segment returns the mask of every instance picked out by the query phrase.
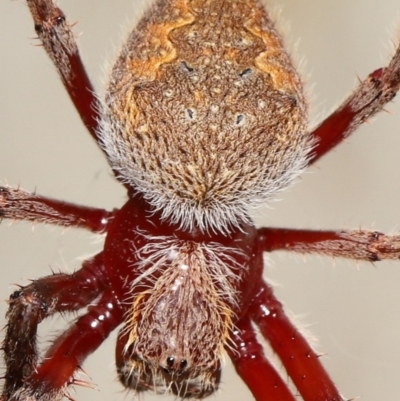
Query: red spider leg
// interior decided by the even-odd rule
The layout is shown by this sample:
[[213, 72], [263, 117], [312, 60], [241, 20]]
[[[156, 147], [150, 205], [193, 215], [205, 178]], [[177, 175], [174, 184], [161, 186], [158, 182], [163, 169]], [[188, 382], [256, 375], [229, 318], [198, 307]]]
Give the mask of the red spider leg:
[[276, 250], [289, 250], [304, 253], [314, 253], [323, 254], [335, 257], [344, 257], [358, 260], [373, 261], [378, 261], [386, 259], [400, 259], [400, 235], [386, 235], [376, 231], [362, 230], [325, 231], [299, 230], [274, 228], [258, 228], [259, 238], [259, 242], [263, 250], [269, 252]]
[[122, 322], [124, 313], [115, 297], [114, 291], [107, 291], [103, 295], [99, 302], [95, 305], [88, 307], [88, 312], [76, 320], [74, 324], [59, 337], [55, 341], [45, 355], [43, 361], [25, 381], [23, 387], [12, 397], [10, 401], [35, 400], [39, 400], [49, 399], [48, 394], [52, 395], [51, 399], [60, 399], [63, 394], [68, 397], [67, 386], [73, 384], [75, 380], [73, 376], [80, 366], [86, 357], [95, 351], [115, 328]]
[[376, 113], [383, 109], [386, 103], [393, 99], [400, 87], [400, 47], [398, 47], [392, 59], [387, 67], [378, 69], [371, 73], [342, 104], [342, 105], [321, 123], [311, 134], [317, 141], [311, 157], [309, 163], [313, 163], [348, 136], [361, 124]]
[[[253, 301], [249, 310], [251, 319], [256, 323], [265, 339], [267, 339], [275, 353], [276, 353], [284, 366], [286, 371], [304, 400], [305, 401], [344, 401], [344, 399], [339, 393], [334, 384], [318, 359], [320, 357], [313, 350], [306, 340], [299, 332], [284, 313], [282, 305], [275, 297], [270, 286], [262, 281], [258, 292]], [[251, 391], [259, 390], [258, 388]], [[259, 386], [263, 386], [262, 382]]]
[[[281, 303], [274, 296], [270, 287], [263, 283], [260, 292], [253, 301], [250, 311], [251, 317], [260, 328], [263, 335], [270, 343], [274, 351], [278, 354], [288, 373], [305, 401], [312, 400], [318, 395], [320, 400], [342, 400], [333, 383], [318, 359], [318, 355], [313, 351], [302, 336], [284, 314]], [[297, 230], [274, 228], [258, 228], [259, 243], [263, 251], [269, 252], [283, 249], [306, 253], [314, 253], [351, 258], [359, 260], [376, 261], [384, 259], [400, 259], [400, 235], [389, 236], [373, 231], [362, 230], [330, 231]]]
[[84, 228], [93, 232], [105, 232], [108, 224], [114, 214], [105, 210], [73, 204], [67, 202], [50, 199], [33, 194], [20, 189], [16, 189], [5, 187], [0, 187], [0, 219], [24, 220], [49, 224], [53, 224], [66, 227], [71, 227]]
[[99, 104], [92, 85], [88, 77], [80, 57], [77, 45], [73, 34], [63, 12], [50, 0], [26, 0], [34, 21], [35, 30], [43, 45], [47, 53], [52, 60], [58, 71], [65, 87], [74, 105], [85, 125], [94, 139], [98, 141], [97, 131], [99, 116]]
[[286, 384], [271, 364], [265, 357], [261, 344], [257, 341], [255, 333], [249, 318], [245, 317], [236, 324], [237, 329], [231, 335], [230, 339], [234, 344], [234, 348], [227, 347], [227, 351], [234, 365], [237, 372], [249, 388], [256, 400], [264, 400], [268, 399], [276, 401], [294, 401], [295, 397], [291, 393]]
[[6, 328], [6, 336], [2, 347], [4, 354], [6, 369], [3, 397], [7, 399], [14, 391], [22, 386], [25, 381], [37, 368], [38, 355], [36, 341], [37, 326], [44, 319], [58, 312], [75, 311], [86, 306], [97, 297], [108, 287], [103, 260], [103, 254], [101, 253], [91, 259], [85, 261], [82, 268], [78, 271], [70, 275], [64, 274], [56, 274], [33, 281], [31, 284], [16, 291], [10, 297], [7, 315], [9, 322]]

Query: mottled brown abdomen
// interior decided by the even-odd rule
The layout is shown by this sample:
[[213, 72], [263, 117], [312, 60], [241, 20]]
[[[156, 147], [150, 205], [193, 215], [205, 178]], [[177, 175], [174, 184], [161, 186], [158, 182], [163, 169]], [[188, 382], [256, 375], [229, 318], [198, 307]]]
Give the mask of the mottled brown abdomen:
[[311, 146], [307, 133], [307, 108], [302, 93], [302, 84], [271, 21], [258, 1], [220, 0], [198, 1], [169, 0], [157, 2], [131, 34], [113, 69], [106, 97], [102, 138], [113, 168], [118, 171], [122, 179], [147, 198], [157, 209], [163, 208], [163, 217], [186, 228], [195, 223], [203, 229], [211, 228], [223, 231], [248, 221], [247, 209], [265, 201], [275, 192], [287, 186], [304, 167]]

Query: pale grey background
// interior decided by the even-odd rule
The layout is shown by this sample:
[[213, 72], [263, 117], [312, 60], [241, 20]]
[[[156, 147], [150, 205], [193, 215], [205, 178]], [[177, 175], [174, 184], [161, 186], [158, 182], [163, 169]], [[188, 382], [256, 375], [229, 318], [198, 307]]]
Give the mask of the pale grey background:
[[[111, 177], [106, 161], [87, 133], [65, 94], [52, 65], [33, 39], [34, 33], [28, 11], [23, 1], [2, 0], [0, 7], [0, 180], [41, 194], [82, 204], [108, 208], [119, 207], [124, 201], [124, 191]], [[363, 401], [400, 400], [400, 262], [369, 264], [277, 253], [271, 256], [264, 274], [278, 284], [277, 293], [287, 306], [319, 340], [318, 350], [327, 354], [322, 360], [342, 392], [346, 397], [361, 396]], [[388, 232], [400, 231], [400, 159], [400, 101], [387, 106], [388, 113], [383, 113], [305, 174], [297, 185], [281, 196], [285, 199], [259, 213], [258, 224], [315, 229], [373, 227]], [[398, 0], [303, 0], [269, 0], [271, 8], [281, 9], [282, 20], [290, 25], [290, 41], [297, 44], [297, 60], [306, 59], [305, 71], [314, 115], [331, 110], [354, 86], [357, 75], [362, 78], [386, 61], [400, 36], [400, 4]], [[1, 274], [0, 299], [7, 299], [15, 283], [26, 283], [27, 279], [49, 274], [50, 268], [68, 271], [78, 268], [80, 258], [96, 251], [102, 245], [86, 232], [36, 226], [33, 232], [31, 224], [16, 223], [11, 226], [5, 220], [0, 227], [0, 264]], [[96, 87], [100, 90], [106, 58], [112, 58], [129, 23], [142, 8], [141, 1], [65, 0], [60, 3], [71, 21], [79, 22], [75, 28], [85, 63]], [[113, 370], [114, 337], [95, 353], [84, 366], [99, 390], [79, 390], [76, 399], [112, 400], [133, 399], [132, 394], [124, 395]], [[220, 391], [210, 399], [239, 401], [253, 399], [227, 365]], [[1, 303], [0, 317], [5, 313], [6, 303]], [[59, 317], [50, 323], [64, 323]], [[54, 330], [51, 324], [44, 330]]]

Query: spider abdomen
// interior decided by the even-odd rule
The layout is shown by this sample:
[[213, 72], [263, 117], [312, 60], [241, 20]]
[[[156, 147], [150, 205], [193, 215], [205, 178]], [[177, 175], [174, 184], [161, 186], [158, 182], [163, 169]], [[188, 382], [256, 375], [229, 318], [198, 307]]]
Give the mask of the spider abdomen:
[[113, 69], [105, 100], [102, 140], [112, 166], [122, 180], [144, 195], [153, 206], [163, 211], [163, 217], [186, 228], [192, 227], [194, 223], [204, 230], [210, 228], [226, 231], [242, 222], [248, 222], [247, 209], [266, 200], [275, 192], [285, 187], [304, 167], [310, 146], [306, 130], [307, 112], [300, 79], [295, 70], [271, 21], [258, 1], [194, 1], [170, 0], [157, 2], [149, 11], [130, 35]]

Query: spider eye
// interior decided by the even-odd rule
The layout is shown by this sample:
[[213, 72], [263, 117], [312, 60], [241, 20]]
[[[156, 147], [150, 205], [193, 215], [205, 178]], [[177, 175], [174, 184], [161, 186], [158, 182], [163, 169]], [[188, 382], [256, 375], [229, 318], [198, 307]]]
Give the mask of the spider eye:
[[166, 360], [167, 366], [171, 368], [173, 367], [175, 360], [175, 358], [173, 357], [168, 357]]
[[171, 356], [166, 358], [166, 362], [167, 368], [163, 368], [163, 369], [166, 373], [170, 373], [170, 370], [174, 370], [178, 371], [177, 374], [180, 371], [182, 371], [187, 367], [188, 363], [186, 359], [184, 359], [180, 360], [179, 366], [179, 371], [178, 370], [178, 367], [176, 363], [177, 362], [175, 357], [174, 357]]

